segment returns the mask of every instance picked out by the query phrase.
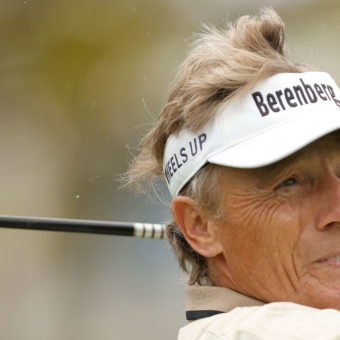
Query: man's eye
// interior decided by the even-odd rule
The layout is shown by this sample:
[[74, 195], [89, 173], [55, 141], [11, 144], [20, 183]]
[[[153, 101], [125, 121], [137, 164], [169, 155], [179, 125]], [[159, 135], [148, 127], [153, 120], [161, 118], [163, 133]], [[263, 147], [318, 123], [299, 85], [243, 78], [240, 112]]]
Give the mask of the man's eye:
[[275, 190], [278, 189], [287, 187], [297, 184], [297, 180], [295, 178], [291, 177], [285, 180], [276, 187]]

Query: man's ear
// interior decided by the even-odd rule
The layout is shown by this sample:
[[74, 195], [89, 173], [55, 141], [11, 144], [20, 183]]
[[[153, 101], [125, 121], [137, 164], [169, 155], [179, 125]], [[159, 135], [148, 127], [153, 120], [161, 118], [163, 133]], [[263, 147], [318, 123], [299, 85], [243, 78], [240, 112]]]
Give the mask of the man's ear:
[[208, 214], [203, 212], [191, 198], [183, 196], [176, 196], [172, 202], [172, 209], [174, 218], [177, 225], [181, 230], [185, 238], [189, 244], [196, 252], [205, 257], [213, 257], [222, 252], [222, 247], [217, 237], [216, 226], [214, 219], [208, 216]]

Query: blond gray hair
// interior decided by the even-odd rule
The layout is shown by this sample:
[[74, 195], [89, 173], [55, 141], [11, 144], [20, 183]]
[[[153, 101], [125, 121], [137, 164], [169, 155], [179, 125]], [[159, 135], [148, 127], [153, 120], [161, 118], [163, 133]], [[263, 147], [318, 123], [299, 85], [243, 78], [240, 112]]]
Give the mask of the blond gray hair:
[[[205, 26], [204, 32], [198, 35], [192, 45], [187, 57], [180, 66], [172, 85], [169, 97], [155, 125], [141, 141], [141, 150], [139, 154], [132, 162], [127, 175], [128, 185], [135, 185], [140, 188], [140, 183], [146, 183], [153, 187], [156, 178], [163, 174], [162, 164], [165, 145], [168, 137], [184, 128], [197, 132], [216, 112], [217, 107], [234, 96], [239, 95], [260, 80], [276, 74], [285, 72], [296, 73], [315, 70], [310, 66], [294, 62], [290, 58], [286, 47], [284, 23], [276, 12], [270, 8], [264, 8], [258, 16], [243, 16], [223, 29], [217, 29], [211, 26]], [[218, 197], [218, 180], [221, 167], [211, 164], [206, 164], [191, 180], [182, 190], [179, 194], [190, 197], [202, 208], [218, 216], [220, 207]], [[210, 281], [205, 258], [193, 250], [185, 239], [173, 219], [167, 226], [167, 236], [182, 269], [190, 274], [189, 284], [204, 284]]]

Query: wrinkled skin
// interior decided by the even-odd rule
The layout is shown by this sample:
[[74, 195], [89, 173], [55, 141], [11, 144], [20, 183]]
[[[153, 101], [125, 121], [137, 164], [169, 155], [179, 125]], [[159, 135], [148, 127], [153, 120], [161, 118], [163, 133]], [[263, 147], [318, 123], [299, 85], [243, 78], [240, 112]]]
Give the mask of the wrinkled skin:
[[322, 138], [284, 160], [266, 167], [255, 169], [243, 169], [225, 168], [221, 179], [222, 195], [221, 199], [224, 218], [216, 223], [217, 241], [221, 243], [222, 253], [208, 260], [208, 268], [213, 285], [228, 287], [247, 295], [267, 302], [278, 301], [291, 301], [320, 308], [340, 308], [340, 140], [335, 133]]

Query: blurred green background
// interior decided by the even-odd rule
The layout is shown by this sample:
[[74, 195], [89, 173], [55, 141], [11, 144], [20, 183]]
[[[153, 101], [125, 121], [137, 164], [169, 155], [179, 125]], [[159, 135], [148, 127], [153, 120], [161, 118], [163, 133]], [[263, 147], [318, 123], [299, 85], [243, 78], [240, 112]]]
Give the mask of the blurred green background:
[[[340, 82], [338, 37], [340, 33], [340, 3], [335, 0], [301, 1], [207, 0], [203, 1], [124, 0], [0, 0], [0, 214], [150, 222], [164, 222], [169, 216], [169, 207], [161, 203], [151, 202], [126, 190], [119, 190], [118, 175], [124, 172], [131, 157], [129, 149], [134, 146], [157, 115], [166, 99], [169, 85], [177, 66], [184, 58], [191, 34], [200, 30], [202, 21], [219, 25], [242, 14], [255, 13], [262, 6], [273, 5], [287, 23], [288, 40], [294, 59], [311, 63], [320, 69], [331, 73]], [[131, 238], [2, 229], [0, 233], [0, 339], [24, 340], [156, 339], [175, 339], [180, 326], [185, 324], [185, 303], [183, 278], [165, 241], [135, 239]]]

